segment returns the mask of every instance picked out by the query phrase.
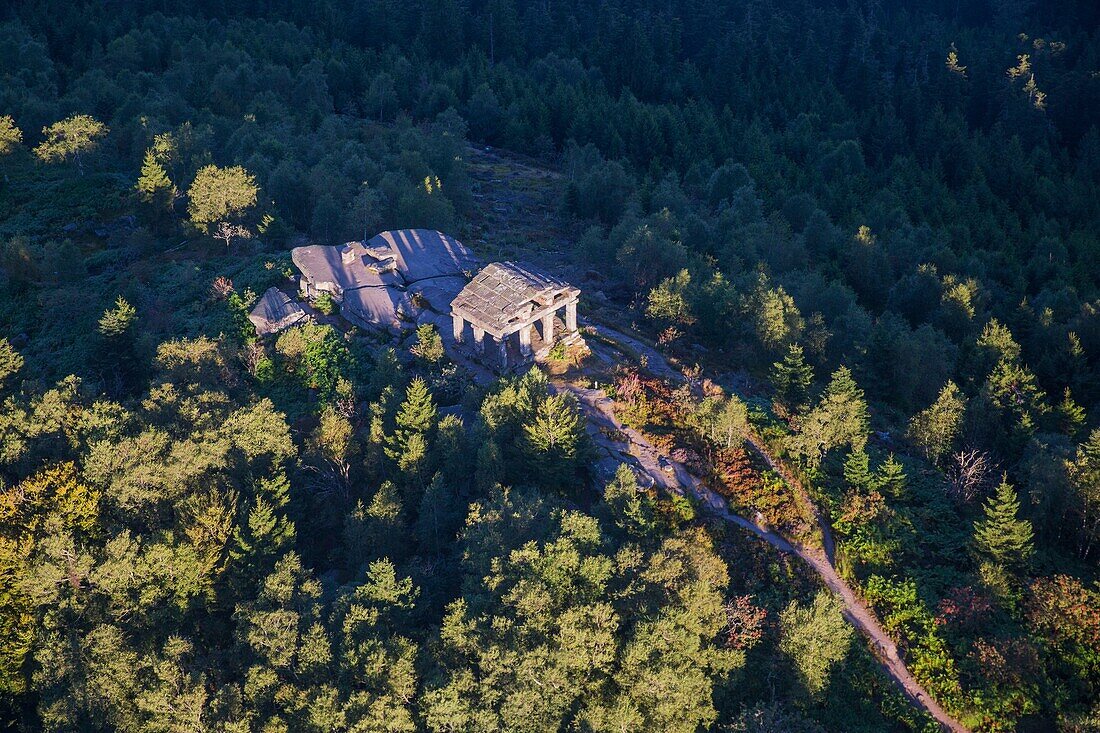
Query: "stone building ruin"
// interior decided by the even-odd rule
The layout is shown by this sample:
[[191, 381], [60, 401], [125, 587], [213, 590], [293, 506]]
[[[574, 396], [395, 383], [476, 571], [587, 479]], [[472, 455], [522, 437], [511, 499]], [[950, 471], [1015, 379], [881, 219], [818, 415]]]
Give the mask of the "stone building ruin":
[[[497, 365], [504, 369], [544, 357], [557, 341], [568, 345], [580, 341], [577, 320], [577, 308], [580, 290], [555, 277], [512, 262], [500, 262], [487, 265], [460, 291], [450, 305], [455, 343], [465, 343], [466, 323], [471, 326], [473, 347], [480, 355], [486, 352], [485, 337], [487, 333], [493, 341]], [[557, 340], [556, 316], [560, 313], [564, 316], [563, 333]]]

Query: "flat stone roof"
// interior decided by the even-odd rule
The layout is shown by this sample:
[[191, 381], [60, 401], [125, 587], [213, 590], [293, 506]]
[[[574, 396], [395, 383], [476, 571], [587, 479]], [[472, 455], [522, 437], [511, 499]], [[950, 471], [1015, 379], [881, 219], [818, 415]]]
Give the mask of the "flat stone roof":
[[513, 262], [490, 263], [469, 282], [452, 302], [452, 312], [464, 317], [491, 332], [500, 333], [507, 331], [509, 327], [527, 318], [535, 308], [550, 305], [562, 295], [576, 297], [580, 291], [558, 278]]

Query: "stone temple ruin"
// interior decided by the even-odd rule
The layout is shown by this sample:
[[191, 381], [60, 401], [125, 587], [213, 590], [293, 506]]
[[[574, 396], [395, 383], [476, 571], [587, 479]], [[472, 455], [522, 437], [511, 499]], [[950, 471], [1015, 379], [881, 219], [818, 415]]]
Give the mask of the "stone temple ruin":
[[[365, 242], [355, 241], [336, 246], [312, 245], [294, 248], [290, 256], [300, 272], [299, 287], [302, 300], [313, 300], [326, 293], [337, 303], [344, 319], [363, 328], [388, 330], [394, 335], [428, 322], [436, 325], [447, 347], [472, 346], [475, 355], [488, 366], [504, 370], [546, 357], [556, 343], [567, 345], [581, 341], [577, 323], [578, 289], [557, 278], [513, 262], [492, 263], [479, 270], [481, 262], [460, 242], [438, 231], [411, 229], [384, 232]], [[274, 333], [307, 318], [305, 311], [286, 294], [274, 287], [265, 294], [250, 317], [260, 335]], [[494, 348], [485, 350], [485, 334], [493, 340]], [[466, 323], [472, 328], [472, 342], [466, 338]]]
[[[564, 334], [561, 341], [567, 345], [580, 339], [577, 323], [577, 308], [580, 291], [562, 280], [510, 262], [490, 263], [469, 282], [451, 303], [451, 311], [454, 340], [458, 343], [464, 342], [466, 322], [472, 327], [473, 345], [478, 353], [485, 353], [484, 337], [488, 333], [495, 342], [499, 366], [503, 368], [545, 356], [555, 343], [555, 315], [564, 309]], [[518, 344], [511, 344], [513, 334], [518, 334]]]

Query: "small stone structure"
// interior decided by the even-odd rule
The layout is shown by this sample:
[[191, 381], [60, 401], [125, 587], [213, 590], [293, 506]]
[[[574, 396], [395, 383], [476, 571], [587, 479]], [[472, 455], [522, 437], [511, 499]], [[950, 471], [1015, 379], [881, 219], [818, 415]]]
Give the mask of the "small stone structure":
[[255, 327], [258, 335], [263, 336], [275, 333], [298, 323], [307, 317], [303, 308], [284, 292], [275, 287], [271, 287], [263, 295], [248, 317]]
[[365, 242], [355, 241], [336, 246], [313, 245], [295, 248], [291, 253], [293, 262], [301, 272], [300, 288], [303, 295], [311, 299], [323, 292], [329, 293], [340, 306], [341, 316], [362, 327], [380, 327], [395, 331], [413, 325], [424, 305], [444, 315], [451, 301], [480, 263], [465, 246], [450, 236], [434, 230], [408, 229], [384, 232]]
[[[499, 366], [505, 369], [518, 363], [526, 363], [547, 353], [555, 342], [555, 315], [562, 311], [564, 316], [564, 332], [559, 340], [567, 345], [580, 340], [577, 322], [577, 308], [580, 290], [557, 278], [513, 262], [491, 263], [482, 270], [460, 291], [450, 305], [455, 343], [464, 343], [466, 322], [472, 327], [473, 345], [478, 354], [485, 351], [484, 337], [488, 333], [495, 342]], [[518, 334], [518, 345], [510, 346], [512, 334]]]

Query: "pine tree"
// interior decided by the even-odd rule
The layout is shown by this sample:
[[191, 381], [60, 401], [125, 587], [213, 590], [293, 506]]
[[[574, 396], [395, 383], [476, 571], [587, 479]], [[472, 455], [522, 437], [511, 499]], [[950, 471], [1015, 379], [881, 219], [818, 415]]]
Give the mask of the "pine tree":
[[214, 165], [207, 165], [198, 171], [188, 191], [188, 209], [191, 221], [197, 227], [212, 234], [217, 224], [232, 224], [240, 219], [256, 205], [258, 192], [255, 176], [239, 166], [222, 169]]
[[1033, 530], [1030, 521], [1018, 518], [1020, 504], [1015, 490], [1004, 476], [994, 495], [988, 499], [984, 509], [985, 517], [974, 524], [974, 542], [978, 552], [1001, 566], [1016, 567], [1026, 564], [1033, 551]]
[[603, 502], [611, 523], [632, 539], [639, 540], [653, 537], [658, 527], [655, 503], [650, 495], [639, 487], [633, 470], [627, 464], [623, 463], [618, 466], [615, 476], [605, 489]]
[[109, 339], [118, 339], [127, 334], [133, 325], [136, 317], [136, 310], [120, 295], [115, 302], [115, 307], [104, 312], [99, 321], [98, 330], [101, 335]]
[[782, 631], [780, 647], [792, 660], [806, 689], [814, 696], [818, 696], [827, 688], [833, 667], [845, 658], [854, 638], [852, 627], [844, 621], [839, 603], [826, 589], [818, 592], [810, 606], [802, 607], [793, 601], [780, 615]]
[[0, 338], [0, 390], [4, 387], [6, 381], [22, 369], [24, 362], [23, 358], [11, 345], [7, 338]]
[[948, 70], [966, 79], [966, 71], [967, 67], [960, 64], [958, 59], [957, 50], [954, 43], [952, 43], [948, 51], [945, 64]]
[[789, 346], [783, 361], [774, 363], [772, 369], [772, 382], [776, 392], [775, 397], [776, 404], [789, 413], [798, 413], [805, 410], [808, 402], [809, 390], [812, 385], [814, 376], [812, 367], [805, 362], [802, 346], [792, 342]]
[[848, 454], [843, 467], [843, 473], [845, 480], [849, 486], [866, 492], [872, 487], [874, 480], [869, 464], [869, 457], [864, 450], [853, 450]]
[[523, 426], [523, 444], [525, 452], [531, 463], [531, 478], [542, 487], [565, 490], [573, 478], [580, 458], [581, 444], [584, 429], [575, 404], [570, 396], [560, 394], [548, 397], [540, 402], [531, 421]]
[[0, 116], [0, 157], [6, 156], [14, 152], [22, 141], [22, 131], [16, 126], [12, 117], [7, 115]]
[[876, 473], [875, 482], [880, 492], [887, 497], [893, 499], [900, 499], [905, 495], [906, 491], [907, 478], [901, 463], [896, 460], [892, 453], [879, 467]]
[[1076, 438], [1086, 423], [1087, 417], [1085, 410], [1073, 400], [1070, 388], [1066, 386], [1062, 402], [1057, 407], [1060, 423], [1060, 427], [1064, 434], [1072, 438]]
[[74, 159], [82, 176], [84, 171], [82, 161], [83, 155], [93, 151], [98, 147], [99, 142], [108, 132], [108, 127], [89, 115], [75, 115], [55, 123], [43, 129], [43, 141], [33, 152], [46, 163]]
[[909, 425], [908, 437], [920, 447], [929, 461], [938, 466], [950, 451], [961, 427], [966, 407], [966, 398], [954, 382], [948, 381], [933, 404], [924, 410], [914, 415]]
[[389, 438], [385, 454], [394, 461], [402, 461], [409, 446], [409, 440], [414, 435], [424, 435], [432, 429], [437, 413], [432, 396], [425, 381], [418, 376], [409, 385], [406, 391], [406, 398], [400, 407], [396, 419], [396, 429], [394, 435]]
[[421, 554], [432, 556], [442, 555], [448, 550], [456, 536], [462, 517], [460, 506], [454, 491], [438, 472], [422, 496], [415, 528], [415, 533], [418, 540]]
[[410, 350], [415, 357], [428, 364], [434, 364], [440, 362], [444, 356], [444, 349], [441, 337], [435, 326], [429, 323], [420, 325], [416, 330], [417, 342]]
[[177, 189], [169, 178], [165, 168], [161, 165], [152, 149], [145, 153], [141, 171], [136, 187], [143, 201], [153, 206], [155, 211], [160, 212], [170, 209], [177, 193]]

